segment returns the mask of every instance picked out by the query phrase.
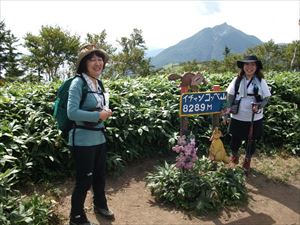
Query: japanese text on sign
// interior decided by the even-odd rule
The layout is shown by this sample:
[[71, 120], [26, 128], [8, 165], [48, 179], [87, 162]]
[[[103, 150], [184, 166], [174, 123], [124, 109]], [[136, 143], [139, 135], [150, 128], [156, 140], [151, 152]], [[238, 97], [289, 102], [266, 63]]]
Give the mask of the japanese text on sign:
[[226, 102], [226, 92], [216, 91], [218, 92], [204, 92], [186, 93], [182, 94], [180, 100], [180, 116], [192, 116], [197, 115], [212, 114], [219, 113], [223, 107], [223, 106]]

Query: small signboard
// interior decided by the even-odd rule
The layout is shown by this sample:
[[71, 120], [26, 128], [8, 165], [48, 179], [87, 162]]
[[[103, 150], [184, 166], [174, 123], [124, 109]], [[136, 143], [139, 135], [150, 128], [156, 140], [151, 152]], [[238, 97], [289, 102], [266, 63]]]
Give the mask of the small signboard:
[[215, 114], [220, 112], [226, 102], [227, 93], [222, 91], [214, 91], [210, 92], [199, 92], [183, 93], [180, 98], [180, 116], [191, 116], [200, 115]]

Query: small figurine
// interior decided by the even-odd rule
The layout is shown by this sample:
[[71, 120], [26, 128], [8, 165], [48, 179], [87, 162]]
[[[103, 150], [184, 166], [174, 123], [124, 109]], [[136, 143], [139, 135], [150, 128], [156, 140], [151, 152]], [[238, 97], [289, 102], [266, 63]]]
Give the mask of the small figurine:
[[221, 131], [220, 131], [218, 127], [216, 127], [213, 131], [212, 135], [210, 139], [211, 143], [209, 150], [209, 159], [216, 161], [223, 161], [224, 163], [228, 163], [230, 162], [230, 158], [227, 156], [222, 140], [220, 139], [223, 135]]
[[199, 73], [187, 72], [182, 75], [174, 74], [170, 74], [168, 77], [169, 80], [180, 80], [181, 94], [183, 93], [190, 92], [190, 91], [194, 92], [198, 91], [198, 87], [197, 86], [202, 83], [205, 84], [207, 84], [207, 82], [202, 74]]

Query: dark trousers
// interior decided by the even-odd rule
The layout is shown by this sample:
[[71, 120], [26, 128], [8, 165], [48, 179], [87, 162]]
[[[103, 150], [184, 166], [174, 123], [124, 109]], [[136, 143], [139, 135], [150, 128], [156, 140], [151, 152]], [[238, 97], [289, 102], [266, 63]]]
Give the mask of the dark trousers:
[[259, 120], [253, 122], [253, 130], [252, 141], [248, 147], [248, 137], [251, 124], [251, 122], [240, 121], [235, 119], [231, 119], [231, 121], [229, 131], [232, 135], [230, 143], [230, 148], [232, 152], [232, 155], [237, 156], [238, 156], [238, 152], [243, 140], [245, 140], [246, 152], [245, 150], [246, 157], [251, 158], [254, 153], [255, 153], [256, 149], [256, 142], [261, 138], [263, 131], [263, 119]]
[[106, 155], [107, 149], [106, 144], [102, 144], [95, 146], [79, 146], [71, 147], [72, 155], [75, 161], [76, 179], [75, 186], [72, 194], [71, 203], [71, 217], [74, 217], [78, 215], [85, 215], [84, 210], [84, 204], [88, 190], [92, 187], [94, 195], [93, 199], [94, 205], [100, 208], [107, 208], [107, 201], [105, 195], [105, 181], [106, 159]]
[[[230, 147], [233, 156], [238, 156], [238, 153], [239, 149], [241, 146], [243, 139], [240, 139], [242, 138], [232, 136], [230, 143]], [[247, 158], [251, 158], [254, 153], [255, 153], [256, 149], [256, 141], [257, 140], [253, 139], [251, 145], [250, 145], [248, 150], [248, 140], [245, 140], [246, 151], [245, 153]]]

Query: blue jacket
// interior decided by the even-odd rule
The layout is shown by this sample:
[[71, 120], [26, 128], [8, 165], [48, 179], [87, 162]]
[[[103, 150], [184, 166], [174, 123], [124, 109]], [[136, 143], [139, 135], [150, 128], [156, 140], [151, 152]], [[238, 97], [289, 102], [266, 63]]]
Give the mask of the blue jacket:
[[[84, 125], [83, 121], [90, 122], [101, 122], [94, 128], [104, 127], [104, 123], [99, 120], [99, 112], [97, 111], [92, 112], [91, 109], [96, 109], [97, 101], [93, 94], [94, 93], [88, 93], [80, 109], [80, 104], [82, 93], [82, 87], [84, 82], [82, 78], [76, 77], [72, 82], [69, 89], [69, 94], [67, 107], [67, 111], [69, 119], [75, 121], [76, 125]], [[97, 131], [78, 128], [75, 128], [74, 142], [74, 146], [92, 146], [102, 144], [106, 142], [105, 136], [102, 131]], [[68, 145], [73, 147], [73, 128], [69, 132], [69, 136]]]

